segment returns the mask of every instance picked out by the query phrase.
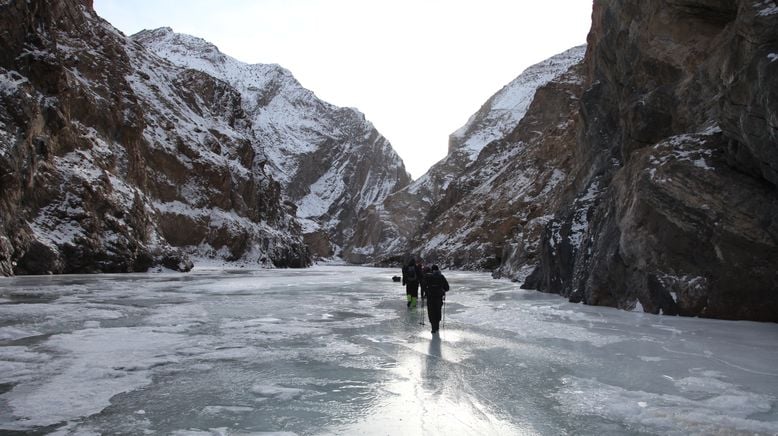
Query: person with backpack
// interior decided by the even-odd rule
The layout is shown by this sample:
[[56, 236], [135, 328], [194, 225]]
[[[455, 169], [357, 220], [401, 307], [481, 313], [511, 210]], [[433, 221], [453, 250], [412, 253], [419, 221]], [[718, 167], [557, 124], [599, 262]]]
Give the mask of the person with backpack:
[[422, 266], [422, 272], [420, 284], [421, 294], [421, 298], [423, 302], [426, 298], [426, 277], [431, 271], [430, 267], [426, 265]]
[[402, 283], [406, 288], [407, 307], [411, 308], [415, 308], [417, 304], [418, 292], [422, 274], [421, 269], [416, 263], [415, 259], [412, 258], [402, 270]]
[[445, 299], [445, 295], [449, 289], [449, 285], [446, 279], [442, 274], [437, 265], [432, 265], [429, 272], [424, 277], [428, 314], [432, 329], [433, 334], [438, 332], [441, 319], [443, 303]]

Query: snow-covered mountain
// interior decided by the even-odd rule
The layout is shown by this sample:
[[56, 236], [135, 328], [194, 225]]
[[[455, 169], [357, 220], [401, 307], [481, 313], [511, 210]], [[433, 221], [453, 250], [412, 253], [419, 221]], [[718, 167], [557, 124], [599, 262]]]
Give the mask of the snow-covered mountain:
[[242, 106], [240, 93], [226, 83], [198, 71], [178, 68], [126, 37], [96, 15], [88, 3], [72, 0], [53, 2], [38, 0], [0, 3], [0, 27], [6, 30], [0, 37], [0, 165], [3, 176], [0, 246], [0, 267], [4, 274], [18, 273], [105, 272], [141, 271], [158, 264], [184, 270], [192, 267], [185, 252], [285, 266], [304, 266], [311, 262], [291, 207], [284, 205], [279, 184], [263, 169], [267, 158], [255, 138], [251, 121]]
[[566, 51], [530, 68], [489, 100], [467, 125], [452, 135], [452, 144], [462, 144], [458, 149], [469, 155], [478, 149], [478, 155], [456, 179], [446, 185], [444, 195], [434, 202], [428, 218], [429, 222], [416, 237], [415, 246], [420, 253], [441, 263], [469, 268], [492, 269], [506, 266], [509, 258], [519, 256], [522, 264], [532, 263], [546, 219], [556, 210], [571, 182], [570, 144], [574, 143], [575, 119], [578, 108], [578, 99], [583, 81], [580, 64], [585, 52], [585, 45]]
[[778, 321], [778, 184], [776, 150], [778, 142], [778, 61], [778, 10], [769, 2], [701, 0], [633, 5], [615, 0], [594, 2], [593, 23], [586, 50], [580, 47], [532, 68], [490, 99], [467, 125], [452, 135], [449, 155], [411, 186], [392, 195], [372, 214], [390, 217], [375, 220], [389, 237], [387, 261], [410, 253], [447, 266], [487, 270], [525, 282], [523, 286], [564, 295], [572, 301], [659, 313], [723, 318]]
[[[583, 60], [585, 45], [568, 50], [529, 68], [489, 99], [466, 124], [450, 136], [448, 155], [412, 184], [388, 197], [378, 212], [390, 218], [376, 219], [377, 225], [384, 225], [383, 232], [387, 236], [381, 250], [396, 255], [404, 251], [418, 254], [430, 261], [456, 268], [493, 269], [501, 265], [504, 250], [521, 240], [525, 256], [532, 256], [539, 242], [541, 228], [557, 203], [549, 195], [563, 189], [568, 172], [563, 169], [568, 153], [550, 143], [568, 146], [572, 138], [563, 141], [556, 136], [568, 135], [572, 130], [560, 128], [572, 122], [582, 79], [578, 70], [570, 71]], [[548, 162], [543, 168], [535, 168], [534, 164], [541, 158]], [[525, 208], [528, 203], [541, 203], [542, 207]], [[529, 112], [533, 104], [536, 111]], [[540, 119], [539, 111], [546, 118]]]
[[373, 204], [381, 204], [390, 193], [406, 186], [411, 181], [402, 162], [389, 143], [360, 112], [352, 108], [339, 108], [320, 100], [309, 90], [303, 88], [290, 72], [277, 65], [247, 64], [221, 53], [215, 46], [200, 38], [174, 33], [169, 27], [141, 32], [131, 37], [148, 49], [179, 66], [204, 72], [232, 85], [241, 95], [243, 108], [252, 123], [254, 133], [269, 160], [269, 173], [282, 184], [284, 198], [297, 205], [297, 215], [303, 222], [308, 241], [323, 258], [335, 253], [350, 261], [360, 262], [364, 260], [355, 248], [354, 231], [358, 214]]
[[[573, 66], [581, 62], [585, 51], [585, 46], [573, 48], [532, 66], [528, 68], [516, 78], [486, 101], [479, 111], [472, 116], [465, 125], [451, 135], [449, 142], [449, 153], [464, 154], [472, 163], [486, 146], [494, 141], [505, 138], [518, 124], [525, 116], [533, 100], [538, 89], [565, 73]], [[451, 155], [445, 159], [452, 159]]]
[[357, 110], [330, 106], [305, 89], [286, 70], [274, 65], [246, 65], [225, 56], [205, 41], [160, 28], [129, 39], [96, 15], [89, 2], [32, 0], [0, 2], [0, 90], [0, 163], [3, 187], [0, 197], [0, 270], [4, 274], [141, 271], [157, 264], [184, 270], [192, 267], [187, 254], [286, 266], [310, 265], [311, 253], [329, 257], [335, 248], [347, 252], [353, 237], [354, 217], [363, 209], [410, 182], [409, 176], [389, 144]]

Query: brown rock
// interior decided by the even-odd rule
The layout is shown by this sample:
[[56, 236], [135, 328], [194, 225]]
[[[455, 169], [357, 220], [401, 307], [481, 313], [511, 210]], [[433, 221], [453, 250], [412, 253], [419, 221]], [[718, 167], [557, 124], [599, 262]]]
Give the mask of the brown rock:
[[778, 86], [769, 55], [776, 50], [778, 14], [767, 13], [761, 3], [742, 1], [682, 1], [625, 3], [614, 1], [596, 2], [586, 62], [589, 87], [581, 98], [581, 130], [576, 151], [582, 163], [575, 183], [582, 187], [574, 203], [562, 209], [546, 229], [541, 248], [541, 265], [525, 285], [568, 296], [573, 301], [632, 309], [639, 303], [647, 312], [733, 319], [778, 321], [778, 272], [768, 265], [778, 265], [778, 195], [774, 169], [778, 167], [775, 136], [776, 100], [772, 98]]
[[[299, 227], [282, 203], [279, 184], [264, 172], [260, 153], [242, 108], [240, 94], [227, 84], [202, 73], [177, 69], [146, 51], [116, 31], [76, 0], [8, 2], [0, 5], [0, 64], [0, 129], [0, 179], [3, 183], [0, 200], [0, 273], [136, 272], [160, 264], [183, 272], [192, 268], [185, 251], [207, 243], [216, 250], [226, 247], [231, 258], [265, 257], [265, 262], [304, 267], [310, 262]], [[196, 123], [201, 119], [212, 120], [216, 128], [209, 129]]]

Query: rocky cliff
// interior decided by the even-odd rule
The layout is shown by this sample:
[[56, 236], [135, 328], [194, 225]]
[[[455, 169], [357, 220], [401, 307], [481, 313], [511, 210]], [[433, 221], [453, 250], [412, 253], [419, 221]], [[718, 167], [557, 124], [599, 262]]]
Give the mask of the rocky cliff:
[[448, 155], [406, 188], [392, 194], [374, 213], [375, 218], [362, 221], [386, 237], [380, 246], [382, 252], [390, 253], [389, 260], [403, 257], [403, 253], [413, 253], [446, 267], [493, 270], [497, 268], [510, 272], [525, 269], [534, 262], [544, 226], [560, 203], [560, 195], [570, 183], [571, 149], [574, 139], [575, 118], [583, 82], [581, 62], [585, 52], [583, 45], [567, 51], [529, 68], [489, 99], [466, 125], [450, 136]]
[[562, 65], [541, 82], [519, 77], [509, 88], [523, 82], [530, 90], [527, 109], [511, 117], [501, 116], [499, 92], [461, 129], [452, 135], [449, 156], [406, 189], [389, 196], [377, 213], [389, 214], [392, 225], [384, 228], [397, 244], [386, 244], [394, 257], [408, 252], [448, 266], [487, 270], [525, 282], [523, 286], [564, 295], [572, 301], [657, 313], [723, 318], [778, 321], [778, 39], [778, 6], [774, 1], [674, 0], [635, 2], [600, 0], [594, 2], [593, 23], [583, 61], [580, 49], [555, 58]]
[[586, 60], [586, 89], [582, 97], [576, 155], [581, 162], [575, 182], [579, 188], [577, 200], [560, 211], [545, 229], [540, 266], [527, 285], [569, 296], [571, 300], [630, 309], [637, 306], [648, 312], [726, 318], [778, 321], [778, 147], [778, 8], [773, 1], [671, 0], [659, 2], [596, 1], [594, 5], [593, 23]]
[[401, 160], [389, 143], [360, 112], [352, 108], [339, 108], [320, 100], [310, 91], [302, 87], [290, 72], [276, 65], [242, 63], [220, 52], [217, 47], [199, 38], [175, 33], [169, 27], [139, 32], [133, 39], [160, 56], [182, 67], [201, 71], [232, 85], [242, 97], [242, 107], [268, 157], [268, 172], [281, 183], [284, 200], [297, 205], [296, 214], [303, 224], [307, 243], [318, 257], [338, 256], [347, 261], [361, 263], [370, 260], [374, 249], [372, 243], [359, 228], [359, 219], [376, 205], [380, 205], [389, 194], [408, 185], [410, 178]]
[[[424, 224], [414, 239], [413, 246], [426, 257], [447, 266], [493, 270], [510, 262], [524, 264], [533, 261], [543, 225], [560, 203], [560, 197], [569, 183], [571, 138], [582, 82], [579, 64], [586, 47], [576, 47], [529, 68], [491, 98], [469, 121], [466, 125], [451, 136], [449, 156], [445, 160], [445, 167], [454, 162], [465, 162], [456, 178], [439, 186], [443, 189], [437, 200], [433, 200]], [[442, 239], [439, 234], [450, 235]]]
[[0, 105], [0, 272], [7, 274], [144, 271], [157, 264], [185, 271], [192, 266], [183, 248], [230, 259], [244, 259], [280, 266], [305, 266], [311, 261], [292, 205], [284, 204], [280, 185], [265, 168], [270, 160], [253, 132], [251, 117], [245, 112], [241, 94], [229, 84], [196, 70], [176, 67], [120, 33], [96, 15], [87, 2], [67, 1], [20, 0], [0, 2]]

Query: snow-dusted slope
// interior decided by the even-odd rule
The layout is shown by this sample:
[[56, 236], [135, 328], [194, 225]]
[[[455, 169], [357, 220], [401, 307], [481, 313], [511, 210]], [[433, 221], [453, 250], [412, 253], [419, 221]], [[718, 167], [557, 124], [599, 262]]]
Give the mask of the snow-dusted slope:
[[480, 110], [471, 117], [465, 125], [451, 135], [450, 140], [450, 151], [461, 150], [471, 161], [475, 160], [482, 149], [491, 142], [505, 137], [512, 130], [525, 115], [534, 98], [537, 89], [565, 73], [569, 68], [582, 60], [585, 53], [585, 46], [575, 47], [528, 68], [524, 72], [494, 95], [484, 104]]
[[177, 67], [121, 34], [83, 2], [75, 0], [56, 1], [32, 0], [0, 3], [0, 118], [0, 166], [3, 176], [0, 198], [0, 272], [6, 274], [143, 271], [158, 264], [180, 269], [192, 268], [184, 251], [283, 266], [304, 266], [311, 263], [292, 207], [284, 204], [279, 185], [263, 168], [267, 160], [256, 141], [252, 124], [242, 105], [241, 95], [231, 85], [199, 71]]
[[302, 87], [288, 70], [274, 64], [247, 64], [221, 53], [216, 46], [198, 37], [176, 33], [169, 27], [142, 31], [132, 37], [154, 53], [178, 66], [204, 72], [233, 86], [241, 95], [243, 108], [251, 115], [262, 138], [271, 140], [271, 146], [263, 145], [277, 170], [274, 175], [279, 180], [287, 183], [297, 170], [296, 161], [287, 157], [315, 151], [315, 143], [295, 133], [305, 128], [317, 130], [317, 122], [310, 112], [297, 110], [293, 103], [303, 101], [320, 103], [312, 92]]
[[530, 68], [489, 100], [467, 125], [452, 136], [452, 143], [461, 159], [474, 157], [473, 151], [479, 148], [477, 156], [445, 189], [431, 207], [427, 224], [415, 238], [414, 245], [416, 251], [441, 263], [459, 267], [482, 269], [502, 268], [504, 272], [516, 276], [524, 265], [534, 265], [537, 250], [545, 224], [561, 204], [572, 179], [572, 147], [575, 143], [575, 125], [583, 80], [578, 70], [586, 50], [584, 45], [569, 50]]
[[[391, 195], [375, 213], [391, 216], [390, 223], [383, 231], [387, 236], [381, 244], [388, 254], [397, 255], [404, 251], [410, 251], [452, 266], [477, 268], [492, 267], [506, 240], [512, 238], [513, 228], [503, 228], [507, 216], [521, 216], [527, 211], [519, 209], [524, 194], [534, 191], [536, 183], [547, 182], [553, 184], [527, 198], [549, 194], [564, 178], [563, 173], [549, 165], [544, 169], [515, 167], [523, 157], [543, 147], [539, 142], [543, 137], [553, 138], [554, 132], [544, 132], [549, 128], [570, 122], [567, 101], [561, 102], [554, 119], [556, 124], [531, 128], [527, 122], [520, 128], [539, 90], [552, 83], [570, 82], [575, 87], [581, 80], [569, 70], [582, 61], [586, 48], [580, 45], [529, 68], [490, 98], [466, 124], [450, 136], [448, 155], [406, 188]], [[501, 215], [500, 219], [488, 219], [489, 214]], [[523, 133], [522, 139], [510, 138]]]
[[573, 66], [581, 62], [586, 50], [586, 45], [572, 48], [528, 68], [516, 78], [487, 100], [477, 113], [472, 115], [466, 124], [451, 135], [449, 139], [449, 154], [407, 188], [410, 193], [420, 196], [425, 203], [439, 202], [441, 194], [448, 188], [450, 183], [458, 178], [478, 157], [481, 151], [490, 143], [503, 139], [516, 128], [525, 115], [538, 89], [561, 76]]
[[309, 90], [303, 88], [290, 72], [276, 65], [246, 64], [221, 53], [215, 46], [200, 38], [176, 33], [167, 28], [139, 32], [133, 38], [157, 54], [182, 67], [198, 70], [231, 84], [242, 95], [242, 105], [252, 122], [256, 137], [270, 161], [273, 176], [283, 184], [285, 196], [297, 205], [297, 213], [309, 234], [323, 232], [335, 246], [330, 248], [353, 261], [362, 261], [361, 256], [349, 257], [355, 221], [361, 210], [382, 202], [390, 193], [407, 185], [411, 181], [401, 160], [388, 142], [361, 113], [354, 109], [336, 107], [319, 99]]

